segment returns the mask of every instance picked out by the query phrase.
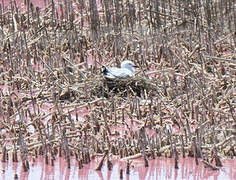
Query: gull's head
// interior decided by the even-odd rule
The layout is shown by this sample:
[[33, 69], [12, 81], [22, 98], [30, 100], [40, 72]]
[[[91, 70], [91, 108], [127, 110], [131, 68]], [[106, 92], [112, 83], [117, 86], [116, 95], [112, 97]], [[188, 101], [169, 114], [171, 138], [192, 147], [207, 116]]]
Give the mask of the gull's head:
[[133, 72], [136, 70], [134, 68], [135, 66], [133, 62], [129, 60], [126, 60], [121, 63], [121, 68], [125, 68]]

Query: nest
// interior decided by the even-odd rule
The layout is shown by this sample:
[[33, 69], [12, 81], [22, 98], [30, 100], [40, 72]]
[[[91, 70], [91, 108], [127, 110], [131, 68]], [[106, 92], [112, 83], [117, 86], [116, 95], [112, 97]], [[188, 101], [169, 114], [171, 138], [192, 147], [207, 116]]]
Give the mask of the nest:
[[104, 97], [108, 98], [114, 95], [118, 95], [122, 97], [132, 96], [145, 97], [149, 95], [158, 93], [160, 95], [161, 91], [157, 84], [152, 80], [138, 76], [126, 79], [117, 79], [113, 80], [104, 78], [102, 77], [96, 81], [94, 82], [93, 87], [91, 91], [93, 95], [95, 95], [99, 97]]

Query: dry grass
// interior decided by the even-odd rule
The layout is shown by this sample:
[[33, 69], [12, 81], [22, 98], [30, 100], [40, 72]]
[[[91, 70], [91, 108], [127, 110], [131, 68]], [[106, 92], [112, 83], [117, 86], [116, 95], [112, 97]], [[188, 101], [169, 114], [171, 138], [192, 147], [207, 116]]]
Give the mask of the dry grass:
[[[57, 156], [65, 156], [70, 168], [70, 159], [73, 154], [76, 158], [80, 168], [94, 156], [103, 153], [103, 158], [97, 169], [101, 169], [104, 158], [118, 156], [126, 160], [136, 157], [144, 157], [146, 167], [149, 159], [158, 156], [175, 157], [176, 161], [175, 167], [178, 167], [178, 156], [191, 156], [197, 159], [202, 158], [204, 163], [213, 169], [220, 165], [219, 157], [234, 157], [236, 153], [235, 145], [236, 135], [236, 116], [235, 112], [236, 100], [236, 58], [235, 47], [236, 41], [235, 26], [235, 4], [233, 0], [177, 1], [113, 1], [102, 0], [102, 5], [98, 6], [95, 0], [83, 1], [76, 1], [66, 0], [57, 6], [54, 1], [46, 1], [45, 8], [34, 7], [29, 0], [25, 2], [26, 11], [19, 11], [16, 1], [12, 1], [12, 5], [7, 8], [1, 4], [0, 19], [1, 30], [0, 35], [0, 83], [2, 88], [0, 94], [0, 101], [1, 153], [3, 162], [7, 161], [9, 152], [13, 161], [19, 161], [19, 154], [26, 172], [28, 168], [28, 156], [32, 155], [35, 159], [39, 155], [44, 155], [47, 163], [52, 163]], [[125, 58], [132, 60], [139, 66], [137, 74], [134, 78], [120, 81], [107, 81], [100, 75], [100, 65], [118, 65]], [[78, 111], [85, 107], [88, 111], [84, 122], [78, 120]], [[152, 136], [145, 132], [150, 130], [156, 132]], [[91, 65], [91, 58], [95, 63]], [[50, 107], [45, 111], [46, 106]]]

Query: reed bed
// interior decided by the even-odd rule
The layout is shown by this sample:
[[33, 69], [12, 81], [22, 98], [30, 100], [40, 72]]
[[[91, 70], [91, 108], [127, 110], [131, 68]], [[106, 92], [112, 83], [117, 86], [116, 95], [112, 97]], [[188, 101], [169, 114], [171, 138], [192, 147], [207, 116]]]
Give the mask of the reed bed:
[[[2, 1], [0, 8], [0, 48], [0, 130], [0, 153], [2, 161], [22, 162], [25, 171], [29, 170], [31, 162], [28, 157], [33, 157], [33, 161], [40, 155], [45, 157], [45, 163], [53, 166], [56, 157], [64, 157], [70, 169], [70, 158], [76, 158], [79, 168], [88, 163], [97, 156], [103, 155], [96, 170], [101, 170], [106, 158], [109, 171], [112, 169], [112, 160], [117, 158], [128, 163], [126, 171], [128, 175], [134, 158], [144, 158], [144, 166], [148, 168], [148, 160], [164, 156], [170, 158], [175, 158], [175, 168], [178, 168], [178, 157], [195, 157], [197, 165], [200, 161], [213, 170], [218, 170], [223, 165], [220, 159], [226, 157], [234, 158], [236, 154], [236, 54], [235, 50], [236, 40], [236, 29], [235, 2], [231, 0], [148, 1], [136, 0], [109, 1], [81, 0], [44, 1], [44, 8], [36, 7], [28, 0], [24, 0], [24, 10], [14, 0], [7, 6]], [[119, 64], [125, 58], [132, 60], [138, 67], [134, 78], [118, 81], [108, 81], [101, 76], [101, 65], [110, 66]], [[86, 114], [83, 119], [79, 118], [81, 110], [85, 110]], [[123, 177], [123, 168], [119, 174]]]

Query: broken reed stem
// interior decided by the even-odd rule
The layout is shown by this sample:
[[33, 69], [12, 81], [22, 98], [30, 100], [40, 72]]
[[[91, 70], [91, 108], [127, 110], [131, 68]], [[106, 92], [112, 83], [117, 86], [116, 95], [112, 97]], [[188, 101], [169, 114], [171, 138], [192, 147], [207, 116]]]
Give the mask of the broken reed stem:
[[207, 167], [211, 168], [213, 170], [219, 170], [219, 168], [218, 168], [212, 164], [206, 161], [207, 160], [202, 160], [202, 161], [206, 166]]
[[194, 153], [194, 156], [196, 164], [197, 165], [199, 165], [198, 160], [198, 152], [196, 142], [196, 137], [193, 137], [193, 141], [194, 151], [193, 149]]
[[108, 156], [107, 159], [107, 167], [110, 172], [112, 170], [112, 166], [113, 166], [111, 161], [110, 160]]
[[[156, 155], [168, 154], [175, 157], [175, 168], [178, 168], [178, 152], [182, 150], [184, 159], [187, 152], [192, 152], [197, 165], [200, 157], [214, 145], [215, 149], [212, 156], [217, 166], [222, 166], [219, 155], [223, 153], [227, 156], [236, 156], [231, 141], [236, 139], [236, 126], [234, 94], [235, 65], [233, 44], [235, 22], [231, 20], [233, 5], [230, 1], [225, 7], [218, 3], [208, 3], [206, 7], [196, 8], [187, 4], [176, 1], [165, 3], [156, 2], [148, 9], [142, 9], [148, 5], [145, 1], [108, 3], [107, 0], [103, 2], [105, 12], [100, 11], [95, 0], [77, 3], [77, 9], [72, 10], [72, 1], [64, 1], [59, 4], [60, 14], [53, 0], [50, 4], [45, 0], [45, 8], [35, 7], [29, 0], [25, 0], [26, 12], [19, 11], [16, 0], [12, 1], [10, 9], [5, 6], [2, 0], [0, 11], [1, 36], [0, 81], [1, 88], [0, 97], [1, 130], [6, 132], [0, 134], [2, 145], [2, 161], [7, 163], [9, 151], [13, 153], [12, 161], [19, 161], [17, 155], [19, 151], [25, 172], [29, 170], [28, 154], [34, 153], [34, 160], [40, 155], [44, 155], [45, 163], [53, 165], [57, 152], [60, 158], [64, 156], [70, 169], [70, 156], [75, 155], [80, 168], [91, 161], [89, 152], [94, 152], [104, 154], [100, 169], [106, 156], [106, 148], [111, 149], [113, 155], [119, 154], [122, 160], [128, 160], [143, 157], [147, 167], [149, 154], [153, 159]], [[118, 83], [123, 89], [115, 87], [104, 87], [104, 80], [99, 72], [101, 64], [106, 65], [114, 63], [120, 64], [123, 57], [132, 60], [138, 66], [135, 77]], [[138, 132], [134, 129], [137, 124], [156, 130], [155, 135], [150, 136], [144, 132], [139, 140]], [[186, 6], [197, 15], [202, 14], [201, 20], [196, 20], [186, 12], [181, 12]], [[90, 119], [81, 120], [79, 110], [84, 108]], [[224, 137], [217, 136], [212, 141], [211, 132], [217, 129]], [[108, 170], [113, 168], [109, 157], [107, 161]], [[108, 26], [106, 32], [102, 26], [101, 21]], [[226, 124], [222, 125], [219, 119], [226, 119]], [[55, 146], [58, 150], [54, 154], [51, 145]], [[192, 26], [185, 26], [186, 22], [193, 22]], [[170, 126], [170, 132], [166, 133], [166, 125]], [[125, 172], [129, 173], [129, 160]], [[154, 138], [156, 134], [159, 138], [156, 144]], [[180, 112], [175, 117], [172, 112]], [[123, 169], [119, 177], [123, 177]], [[113, 128], [119, 129], [112, 133]], [[181, 138], [171, 139], [180, 135]], [[206, 36], [207, 41], [201, 41]], [[97, 57], [101, 63], [97, 64]], [[217, 31], [212, 31], [213, 26]]]
[[123, 169], [120, 169], [120, 179], [123, 179]]
[[107, 122], [107, 118], [105, 113], [104, 112], [102, 107], [101, 109], [102, 115], [104, 119], [105, 125], [106, 128], [109, 135], [111, 135], [111, 132]]
[[137, 154], [130, 156], [126, 156], [128, 157], [121, 158], [121, 161], [125, 161], [135, 159], [142, 157], [142, 153], [137, 153]]
[[129, 160], [127, 160], [126, 165], [126, 174], [128, 174], [129, 176], [130, 172], [130, 164], [131, 164]]
[[175, 158], [174, 156], [175, 160], [175, 169], [176, 169], [180, 168], [178, 166], [178, 159], [179, 159], [177, 150], [176, 146], [177, 142], [177, 138], [175, 136], [174, 141], [174, 154]]
[[2, 162], [6, 162], [7, 160], [7, 151], [6, 146], [4, 146], [2, 152], [3, 150], [2, 161]]
[[185, 151], [184, 146], [185, 148], [184, 143], [183, 135], [181, 135], [180, 138], [181, 138], [182, 152], [183, 158], [185, 158]]
[[145, 167], [149, 167], [149, 165], [147, 157], [145, 153], [143, 153], [144, 162], [145, 164], [144, 165]]
[[100, 171], [103, 165], [104, 160], [106, 156], [107, 156], [109, 151], [107, 149], [104, 153], [104, 154], [97, 167], [96, 170]]

